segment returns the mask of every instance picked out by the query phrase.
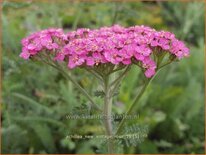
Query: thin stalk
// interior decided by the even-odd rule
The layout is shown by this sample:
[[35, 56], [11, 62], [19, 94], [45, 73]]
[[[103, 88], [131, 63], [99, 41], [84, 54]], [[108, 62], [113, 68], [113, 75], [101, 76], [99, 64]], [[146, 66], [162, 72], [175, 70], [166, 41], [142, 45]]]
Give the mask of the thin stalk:
[[113, 145], [113, 139], [112, 135], [113, 137], [112, 128], [112, 98], [110, 96], [110, 91], [109, 80], [109, 76], [106, 76], [104, 79], [104, 94], [105, 92], [104, 101], [104, 112], [103, 110], [104, 116], [104, 123], [106, 131], [107, 136], [109, 137], [108, 140], [107, 145], [108, 149], [108, 153], [111, 154], [112, 154], [114, 150]]
[[68, 79], [79, 89], [81, 93], [85, 95], [87, 98], [97, 110], [101, 111], [101, 110], [98, 105], [94, 102], [92, 98], [83, 87], [80, 86], [72, 77], [62, 70], [59, 71]]
[[[136, 104], [140, 99], [144, 93], [150, 83], [161, 69], [166, 66], [170, 64], [172, 62], [169, 62], [164, 64], [158, 68], [157, 69], [155, 76], [154, 76], [150, 79], [146, 81], [140, 92], [135, 98], [133, 102], [130, 106], [128, 110], [125, 115], [126, 116], [130, 115]], [[115, 134], [116, 135], [118, 135], [122, 129], [124, 122], [125, 124], [125, 118], [127, 117], [123, 117], [123, 118], [120, 123]]]
[[112, 73], [113, 73], [123, 69], [124, 67], [125, 66], [121, 67], [117, 67], [116, 69], [112, 70], [111, 74]]
[[128, 71], [129, 71], [130, 67], [131, 66], [127, 66], [123, 73], [116, 79], [111, 83], [111, 87], [112, 86], [119, 82], [120, 80], [121, 82], [121, 80]]
[[160, 69], [172, 63], [174, 61], [170, 61], [160, 66], [159, 69]]
[[71, 76], [72, 75], [70, 75], [63, 70], [61, 66], [57, 63], [53, 64], [54, 63], [50, 63], [42, 60], [43, 62], [53, 67], [62, 73], [62, 75], [63, 75], [76, 86], [83, 95], [85, 95], [85, 98], [86, 96], [89, 101], [90, 101], [94, 108], [95, 108], [99, 111], [101, 111], [100, 107], [94, 102], [92, 98], [83, 87], [80, 86]]
[[[130, 115], [136, 104], [140, 99], [144, 93], [149, 84], [152, 79], [152, 78], [148, 80], [147, 80], [142, 88], [140, 92], [135, 98], [133, 102], [130, 106], [128, 110], [125, 115], [126, 116]], [[125, 123], [125, 118], [127, 117], [123, 117], [123, 118], [120, 123], [117, 129], [116, 134], [117, 136], [119, 134], [122, 128], [124, 123]]]
[[118, 87], [119, 84], [125, 76], [128, 71], [130, 70], [130, 66], [127, 66], [127, 67], [121, 75], [120, 73], [120, 76], [115, 79], [111, 84], [110, 86], [112, 87], [113, 85], [113, 90], [112, 88], [110, 95], [111, 93], [111, 97], [113, 95]]
[[96, 77], [96, 78], [100, 80], [101, 83], [103, 81], [102, 77], [98, 75], [99, 74], [95, 72], [95, 70], [90, 69], [86, 68], [86, 70]]

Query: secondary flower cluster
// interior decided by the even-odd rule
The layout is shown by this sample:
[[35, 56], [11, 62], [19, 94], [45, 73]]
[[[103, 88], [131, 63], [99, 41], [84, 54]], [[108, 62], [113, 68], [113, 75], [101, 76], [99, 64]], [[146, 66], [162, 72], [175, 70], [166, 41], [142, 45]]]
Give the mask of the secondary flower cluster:
[[73, 68], [84, 65], [91, 66], [107, 63], [115, 65], [121, 64], [128, 65], [134, 63], [140, 63], [142, 68], [145, 70], [145, 76], [149, 78], [155, 74], [156, 66], [156, 62], [152, 58], [152, 52], [166, 52], [174, 56], [179, 59], [189, 56], [189, 50], [182, 41], [177, 40], [174, 34], [169, 32], [163, 31], [157, 31], [149, 27], [143, 26], [136, 26], [125, 28], [118, 25], [115, 25], [111, 27], [103, 27], [99, 29], [90, 30], [82, 28], [65, 34], [62, 29], [49, 29], [37, 32], [22, 40], [22, 45], [23, 47], [22, 52], [20, 55], [22, 58], [27, 59], [34, 56], [40, 52], [51, 52], [55, 54], [54, 61], [68, 61], [68, 67]]

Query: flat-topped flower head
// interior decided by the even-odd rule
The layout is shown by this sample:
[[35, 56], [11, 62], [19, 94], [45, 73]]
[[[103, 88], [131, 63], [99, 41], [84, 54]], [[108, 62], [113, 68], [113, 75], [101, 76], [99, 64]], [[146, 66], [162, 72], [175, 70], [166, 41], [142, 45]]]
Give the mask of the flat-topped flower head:
[[22, 40], [22, 44], [23, 48], [22, 47], [22, 52], [19, 56], [25, 59], [28, 59], [29, 57], [34, 56], [40, 52], [47, 50], [48, 51], [52, 51], [59, 50], [62, 43], [66, 40], [66, 36], [63, 31], [62, 29], [57, 29], [52, 28], [45, 30], [34, 33], [27, 37]]
[[164, 31], [158, 31], [154, 29], [147, 26], [134, 26], [126, 28], [119, 25], [115, 25], [111, 27], [103, 27], [99, 29], [89, 29], [83, 28], [72, 31], [65, 34], [62, 29], [49, 29], [38, 32], [35, 33], [22, 40], [22, 52], [20, 55], [21, 58], [28, 59], [37, 55], [41, 52], [53, 53], [54, 61], [63, 61], [67, 62], [69, 68], [72, 69], [79, 66], [82, 67], [86, 66], [89, 67], [94, 67], [102, 64], [115, 65], [113, 66], [122, 65], [128, 66], [126, 65], [138, 64], [145, 72], [145, 77], [150, 78], [155, 74], [157, 67], [157, 63], [154, 59], [155, 54], [157, 53], [157, 48], [159, 53], [164, 52], [178, 59], [189, 56], [189, 50], [183, 42], [178, 40], [173, 33]]

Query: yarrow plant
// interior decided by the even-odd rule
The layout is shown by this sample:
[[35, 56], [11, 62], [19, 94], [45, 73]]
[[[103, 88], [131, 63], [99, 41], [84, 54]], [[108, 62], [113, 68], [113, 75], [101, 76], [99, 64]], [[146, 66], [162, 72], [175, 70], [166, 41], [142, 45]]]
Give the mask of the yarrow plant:
[[[173, 33], [165, 31], [158, 31], [152, 28], [145, 26], [134, 26], [126, 28], [118, 25], [115, 25], [111, 27], [103, 27], [99, 29], [90, 29], [82, 28], [72, 32], [64, 33], [62, 29], [56, 29], [52, 28], [34, 33], [22, 40], [22, 51], [20, 55], [23, 59], [39, 60], [56, 68], [72, 82], [89, 100], [96, 109], [102, 111], [105, 116], [107, 116], [104, 120], [106, 135], [111, 136], [120, 134], [124, 123], [126, 119], [122, 119], [117, 128], [116, 131], [113, 131], [111, 116], [112, 112], [112, 100], [115, 92], [126, 74], [132, 66], [138, 66], [142, 70], [145, 77], [145, 83], [140, 92], [136, 97], [133, 104], [132, 103], [125, 115], [131, 114], [132, 110], [143, 94], [151, 80], [152, 80], [155, 74], [163, 67], [181, 59], [189, 56], [189, 50], [182, 41], [178, 40]], [[71, 69], [74, 69], [78, 67], [84, 69], [96, 77], [103, 87], [104, 105], [102, 109], [96, 104], [92, 98], [83, 87], [79, 85], [69, 73]], [[108, 140], [108, 153], [114, 153], [113, 139], [112, 138]], [[120, 72], [117, 78], [113, 80], [112, 75], [117, 72]]]

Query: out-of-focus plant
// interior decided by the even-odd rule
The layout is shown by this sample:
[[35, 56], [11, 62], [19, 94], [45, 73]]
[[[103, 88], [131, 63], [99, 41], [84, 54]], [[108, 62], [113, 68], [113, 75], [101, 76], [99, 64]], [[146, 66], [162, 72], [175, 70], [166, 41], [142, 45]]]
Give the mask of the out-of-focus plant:
[[[186, 40], [197, 45], [199, 41], [197, 38], [204, 38], [204, 17], [205, 11], [204, 6], [204, 2], [200, 1], [201, 2], [190, 2], [192, 3], [187, 2], [183, 3], [179, 2], [169, 2], [167, 3], [163, 2], [159, 2], [160, 6], [163, 8], [163, 12], [162, 13], [164, 18], [168, 25], [172, 26], [171, 27], [175, 32], [177, 36], [184, 40]], [[178, 27], [178, 29], [174, 29], [177, 27]]]

